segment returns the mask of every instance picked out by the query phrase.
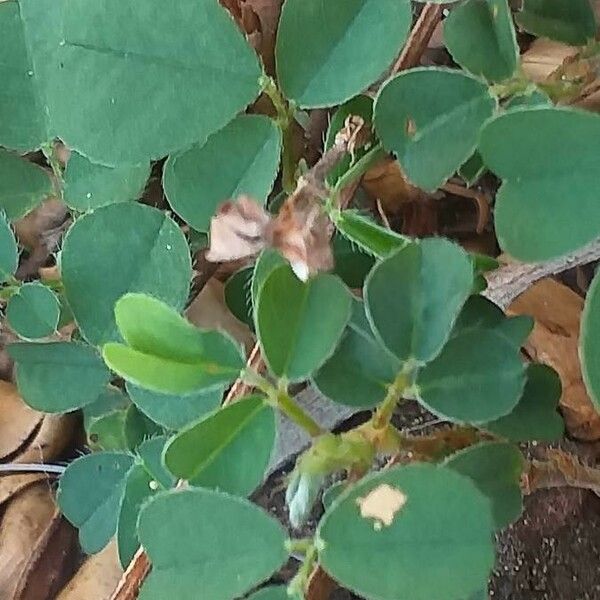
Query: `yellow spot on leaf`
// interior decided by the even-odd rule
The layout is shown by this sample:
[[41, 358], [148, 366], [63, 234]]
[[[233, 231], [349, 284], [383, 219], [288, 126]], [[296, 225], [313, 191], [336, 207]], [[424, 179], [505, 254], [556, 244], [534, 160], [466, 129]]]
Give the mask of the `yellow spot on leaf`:
[[356, 501], [360, 509], [361, 516], [366, 519], [371, 518], [376, 520], [375, 529], [380, 530], [382, 525], [389, 527], [392, 523], [397, 513], [405, 504], [407, 500], [407, 496], [400, 490], [387, 484], [381, 484], [375, 488], [364, 497], [359, 497]]

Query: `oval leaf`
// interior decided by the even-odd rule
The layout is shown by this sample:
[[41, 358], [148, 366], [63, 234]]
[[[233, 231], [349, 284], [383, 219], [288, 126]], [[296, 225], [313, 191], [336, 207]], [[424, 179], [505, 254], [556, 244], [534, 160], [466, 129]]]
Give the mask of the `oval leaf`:
[[600, 174], [600, 116], [570, 109], [543, 108], [515, 110], [496, 118], [485, 126], [481, 134], [480, 151], [487, 166], [504, 180], [497, 195], [495, 213], [496, 231], [501, 248], [516, 258], [525, 261], [545, 260], [565, 254], [582, 246], [596, 238], [600, 229], [600, 204], [595, 186]]
[[461, 600], [485, 585], [494, 561], [492, 537], [493, 522], [488, 501], [470, 480], [448, 469], [422, 464], [398, 467], [365, 478], [338, 498], [324, 516], [317, 532], [320, 563], [334, 578], [360, 595], [381, 600], [395, 600], [399, 598]]
[[14, 221], [23, 217], [44, 200], [52, 194], [52, 184], [47, 172], [35, 164], [17, 155], [0, 148], [0, 210], [4, 211], [9, 220]]
[[65, 412], [77, 409], [93, 402], [100, 396], [111, 375], [94, 349], [84, 344], [73, 342], [53, 342], [51, 343], [21, 343], [13, 344], [8, 347], [9, 354], [16, 362], [18, 388], [24, 400], [35, 409], [51, 413]]
[[365, 314], [363, 303], [356, 300], [353, 304], [353, 314], [340, 343], [334, 353], [314, 375], [313, 382], [320, 392], [332, 400], [341, 404], [364, 408], [374, 407], [384, 400], [389, 385], [391, 385], [400, 369], [400, 362], [384, 349], [374, 335]]
[[289, 597], [287, 593], [287, 588], [284, 586], [271, 586], [262, 589], [248, 597], [247, 600], [289, 600]]
[[476, 147], [480, 130], [485, 121], [493, 114], [496, 103], [485, 84], [459, 71], [440, 68], [418, 68], [403, 72], [387, 82], [380, 91], [375, 103], [374, 120], [378, 135], [386, 149], [394, 153], [407, 177], [416, 185], [428, 191], [434, 191], [446, 181], [472, 154]]
[[276, 52], [278, 80], [286, 96], [302, 107], [309, 108], [332, 106], [341, 103], [362, 91], [382, 75], [398, 54], [406, 39], [411, 22], [411, 5], [405, 0], [346, 0], [340, 4], [322, 0], [287, 0], [283, 7], [277, 38]]
[[270, 272], [259, 291], [256, 312], [256, 331], [270, 370], [279, 377], [285, 377], [292, 381], [304, 379], [321, 366], [334, 350], [350, 317], [351, 299], [349, 292], [339, 278], [328, 274], [321, 274], [304, 283], [299, 280], [288, 265], [283, 265]]
[[[120, 203], [101, 208], [78, 219], [65, 236], [61, 257], [61, 271], [67, 300], [83, 336], [91, 343], [97, 345], [119, 339], [114, 314], [114, 306], [117, 300], [127, 292], [147, 292], [176, 308], [182, 308], [187, 298], [191, 273], [191, 261], [186, 239], [176, 224], [159, 210], [135, 203]], [[89, 246], [93, 239], [93, 252]]]
[[12, 329], [21, 337], [27, 339], [38, 339], [49, 335], [56, 331], [58, 325], [60, 313], [60, 305], [56, 296], [49, 288], [38, 282], [23, 284], [16, 293], [10, 297], [6, 311], [6, 318]]
[[448, 50], [455, 61], [474, 75], [482, 76], [491, 81], [500, 81], [510, 78], [515, 72], [518, 62], [519, 51], [512, 19], [512, 15], [506, 0], [469, 0], [453, 9], [444, 22], [444, 39]]
[[275, 439], [275, 418], [273, 410], [261, 397], [250, 397], [214, 412], [199, 422], [185, 429], [170, 441], [165, 450], [164, 457], [165, 465], [175, 476], [187, 480], [191, 485], [220, 489], [235, 495], [248, 496], [262, 481], [269, 462]]
[[165, 493], [156, 497], [141, 509], [138, 525], [139, 537], [151, 560], [153, 567], [140, 592], [139, 600], [163, 600], [167, 598], [197, 598], [200, 589], [202, 596], [214, 600], [229, 600], [242, 594], [268, 577], [284, 563], [287, 557], [284, 545], [286, 534], [278, 522], [259, 508], [246, 500], [211, 490], [196, 489]]
[[109, 165], [133, 163], [162, 157], [173, 151], [205, 139], [228, 122], [258, 95], [261, 71], [258, 60], [227, 12], [215, 0], [183, 0], [167, 5], [158, 0], [148, 0], [141, 4], [134, 0], [98, 0], [91, 9], [88, 0], [71, 0], [64, 14], [63, 40], [58, 55], [62, 67], [55, 72], [54, 92], [51, 104], [53, 121], [59, 136], [72, 148], [96, 162]]
[[67, 164], [64, 175], [64, 201], [71, 209], [82, 212], [89, 211], [106, 205], [139, 199], [150, 173], [150, 163], [146, 162], [136, 165], [127, 165], [115, 167], [106, 167], [102, 165], [95, 164], [83, 156], [73, 152]]
[[423, 364], [437, 355], [448, 338], [455, 321], [470, 292], [473, 279], [473, 269], [469, 257], [458, 245], [442, 239], [429, 239], [408, 246], [393, 254], [376, 266], [367, 279], [365, 286], [365, 303], [367, 315], [375, 333], [384, 345], [401, 361], [414, 360]]
[[195, 421], [199, 418], [215, 409], [219, 405], [223, 395], [223, 388], [217, 388], [186, 395], [174, 395], [151, 391], [127, 382], [126, 389], [131, 399], [138, 409], [155, 422], [171, 430], [178, 430]]
[[235, 380], [245, 363], [240, 347], [231, 339], [221, 332], [200, 330], [167, 305], [152, 297], [141, 294], [126, 294], [115, 305], [115, 317], [120, 332], [129, 346], [112, 342], [103, 346], [103, 355], [106, 362], [114, 371], [132, 383], [155, 391], [170, 394], [184, 394], [217, 387]]
[[15, 236], [9, 224], [2, 213], [0, 211], [0, 284], [7, 281], [15, 274], [18, 264], [18, 249]]
[[72, 462], [61, 477], [57, 497], [58, 505], [65, 516], [79, 531], [79, 540], [84, 551], [88, 553], [99, 552], [109, 541], [116, 532], [119, 509], [123, 496], [127, 475], [134, 462], [133, 456], [120, 453], [98, 453], [81, 457]]
[[452, 455], [444, 462], [445, 466], [471, 479], [480, 491], [490, 500], [495, 527], [500, 530], [515, 521], [521, 514], [523, 507], [520, 479], [523, 471], [524, 463], [523, 456], [516, 446], [500, 442], [485, 442], [467, 448]]
[[522, 11], [516, 14], [516, 21], [523, 29], [538, 36], [547, 38], [573, 45], [584, 45], [596, 36], [596, 24], [593, 10], [588, 0], [524, 0]]
[[519, 351], [512, 342], [493, 330], [472, 330], [450, 339], [438, 357], [429, 364], [418, 374], [417, 381], [419, 400], [429, 410], [440, 417], [453, 422], [482, 423], [508, 414], [515, 406], [521, 397], [525, 380], [524, 373], [524, 366], [519, 355]]
[[164, 190], [170, 205], [177, 214], [196, 230], [207, 231], [217, 208], [224, 201], [246, 195], [262, 202], [266, 201], [278, 171], [281, 142], [281, 134], [279, 128], [272, 119], [261, 115], [244, 115], [238, 117], [221, 130], [212, 135], [206, 142], [169, 157], [165, 165], [163, 180]]

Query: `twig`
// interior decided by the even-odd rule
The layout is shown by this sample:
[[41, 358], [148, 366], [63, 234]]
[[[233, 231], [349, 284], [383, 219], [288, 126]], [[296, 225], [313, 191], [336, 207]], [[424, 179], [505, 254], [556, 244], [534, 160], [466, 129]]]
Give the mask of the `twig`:
[[525, 264], [512, 264], [496, 270], [486, 275], [488, 282], [488, 289], [482, 294], [504, 310], [520, 295], [535, 283], [543, 278], [559, 274], [569, 269], [595, 261], [600, 259], [600, 238], [578, 251], [548, 262]]
[[35, 472], [62, 475], [66, 469], [66, 466], [52, 464], [32, 463], [7, 463], [3, 464], [0, 464], [0, 473], [14, 473]]
[[392, 68], [390, 76], [393, 76], [403, 70], [415, 67], [419, 64], [421, 57], [425, 51], [430, 40], [443, 14], [443, 5], [431, 3], [427, 3], [423, 8], [398, 59]]

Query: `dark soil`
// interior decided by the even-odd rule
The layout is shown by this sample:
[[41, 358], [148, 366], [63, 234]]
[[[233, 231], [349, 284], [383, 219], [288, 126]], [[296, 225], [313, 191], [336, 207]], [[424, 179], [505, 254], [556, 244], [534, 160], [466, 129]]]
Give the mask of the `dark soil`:
[[[600, 498], [591, 492], [562, 488], [540, 491], [525, 499], [525, 510], [520, 519], [497, 537], [497, 567], [490, 581], [490, 600], [600, 600]], [[287, 523], [284, 495], [285, 478], [294, 464], [290, 464], [273, 475], [253, 499], [269, 510], [283, 523]], [[416, 427], [432, 418], [409, 404], [399, 419], [404, 426]], [[313, 516], [302, 531], [292, 532], [294, 537], [311, 536], [322, 513], [320, 502]], [[272, 581], [278, 583], [285, 583], [294, 575], [299, 563], [291, 558], [287, 565]], [[593, 463], [597, 451], [593, 446], [577, 445], [567, 442], [570, 451], [574, 451]], [[329, 600], [361, 600], [360, 597], [339, 588]], [[539, 454], [540, 448], [534, 448], [532, 453]], [[355, 426], [355, 422], [343, 428]], [[352, 421], [361, 421], [359, 416]]]

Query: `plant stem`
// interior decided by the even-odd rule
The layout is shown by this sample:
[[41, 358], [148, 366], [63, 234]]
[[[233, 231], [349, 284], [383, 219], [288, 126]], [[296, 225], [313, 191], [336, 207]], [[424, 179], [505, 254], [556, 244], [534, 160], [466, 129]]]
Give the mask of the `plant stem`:
[[261, 80], [262, 88], [264, 92], [270, 99], [277, 114], [276, 120], [282, 132], [283, 143], [282, 160], [282, 185], [284, 190], [289, 194], [296, 188], [296, 163], [293, 150], [293, 131], [292, 127], [295, 111], [292, 105], [288, 103], [275, 82], [271, 77], [264, 75]]
[[61, 164], [56, 155], [55, 147], [53, 143], [43, 144], [41, 149], [48, 163], [52, 170], [54, 176], [52, 180], [54, 191], [58, 199], [62, 199], [64, 182], [62, 168]]
[[387, 428], [392, 417], [398, 401], [401, 397], [403, 393], [410, 385], [410, 379], [406, 370], [403, 369], [397, 376], [393, 383], [389, 386], [386, 397], [375, 413], [372, 418], [372, 424], [375, 429], [382, 429]]
[[246, 367], [242, 372], [242, 378], [246, 384], [250, 385], [258, 389], [266, 395], [269, 402], [273, 407], [278, 409], [294, 422], [308, 433], [312, 437], [316, 437], [325, 433], [319, 424], [306, 412], [298, 405], [288, 393], [285, 385], [280, 385], [279, 389], [264, 377], [252, 369]]
[[336, 194], [357, 179], [359, 179], [374, 164], [385, 157], [387, 153], [380, 144], [378, 144], [372, 148], [353, 165], [339, 178], [335, 185], [334, 194]]

